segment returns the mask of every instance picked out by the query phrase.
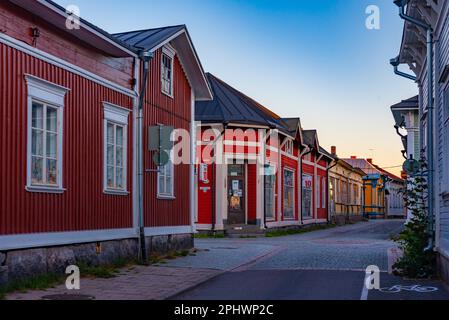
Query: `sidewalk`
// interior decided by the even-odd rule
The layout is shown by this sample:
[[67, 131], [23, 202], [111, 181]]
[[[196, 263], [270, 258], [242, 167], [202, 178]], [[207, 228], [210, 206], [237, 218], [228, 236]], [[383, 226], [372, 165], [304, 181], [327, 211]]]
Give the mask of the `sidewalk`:
[[161, 300], [169, 298], [179, 293], [204, 282], [222, 273], [218, 270], [146, 266], [135, 266], [134, 268], [126, 267], [120, 270], [116, 277], [106, 279], [94, 278], [81, 278], [81, 290], [67, 290], [64, 284], [42, 291], [30, 291], [26, 293], [14, 293], [10, 294], [5, 298], [8, 300], [40, 300], [44, 296], [58, 294], [66, 294], [87, 295], [92, 296], [97, 300]]

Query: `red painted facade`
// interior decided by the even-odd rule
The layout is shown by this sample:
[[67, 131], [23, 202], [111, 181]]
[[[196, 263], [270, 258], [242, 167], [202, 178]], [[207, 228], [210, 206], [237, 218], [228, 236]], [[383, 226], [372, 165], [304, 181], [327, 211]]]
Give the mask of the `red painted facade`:
[[[174, 57], [174, 70], [173, 75], [174, 85], [173, 98], [162, 93], [161, 84], [161, 64], [162, 50], [160, 49], [155, 52], [154, 57], [150, 64], [150, 74], [148, 84], [146, 90], [146, 101], [144, 109], [144, 137], [143, 141], [144, 149], [144, 169], [156, 170], [152, 160], [153, 152], [147, 152], [146, 146], [148, 146], [148, 127], [160, 124], [172, 126], [176, 129], [190, 130], [192, 101], [191, 103], [191, 88], [177, 56]], [[161, 199], [157, 197], [157, 175], [154, 171], [146, 173], [144, 179], [144, 206], [145, 226], [149, 227], [170, 226], [183, 226], [190, 225], [190, 218], [189, 209], [190, 201], [189, 184], [190, 178], [189, 173], [189, 164], [181, 164], [174, 167], [174, 199]]]
[[[130, 96], [121, 93], [46, 62], [0, 42], [0, 108], [1, 112], [0, 123], [1, 132], [0, 147], [0, 187], [0, 235], [123, 228], [132, 228], [132, 169], [133, 155], [131, 151], [133, 132], [132, 118], [131, 114], [128, 129], [128, 162], [127, 175], [129, 196], [114, 196], [103, 194], [103, 102], [108, 102], [132, 110], [133, 100]], [[63, 126], [63, 187], [65, 191], [61, 194], [39, 193], [26, 191], [27, 157], [27, 87], [24, 74], [28, 74], [70, 89], [65, 98]], [[17, 12], [8, 3], [2, 2], [0, 6], [2, 16], [0, 28], [5, 30], [8, 35], [17, 35], [21, 41], [25, 31], [39, 22], [33, 19], [26, 20], [26, 16]], [[48, 51], [56, 53], [62, 51], [56, 44], [65, 42], [58, 34], [47, 34], [45, 28], [41, 32], [43, 39], [48, 36], [51, 41], [38, 43]], [[70, 51], [66, 48], [63, 57], [69, 60], [78, 50], [92, 57], [102, 55], [93, 49], [89, 50], [72, 42]], [[125, 80], [123, 71], [111, 67], [107, 72], [111, 77], [124, 80], [118, 82], [129, 82], [133, 76], [130, 72]]]

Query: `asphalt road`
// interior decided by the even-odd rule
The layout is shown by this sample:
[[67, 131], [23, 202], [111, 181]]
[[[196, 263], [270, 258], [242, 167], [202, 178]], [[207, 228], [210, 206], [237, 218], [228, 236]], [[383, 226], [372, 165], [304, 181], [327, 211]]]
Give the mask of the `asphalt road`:
[[[360, 300], [373, 299], [377, 300], [440, 299], [449, 300], [449, 291], [440, 281], [417, 281], [407, 280], [388, 274], [388, 258], [387, 251], [396, 245], [389, 239], [401, 230], [403, 222], [395, 220], [365, 222], [354, 225], [284, 237], [274, 238], [240, 239], [207, 239], [197, 240], [196, 246], [199, 250], [197, 255], [171, 261], [168, 266], [192, 268], [209, 268], [223, 270], [221, 275], [191, 290], [178, 295], [173, 299], [186, 300], [307, 300], [311, 299], [348, 300]], [[371, 265], [379, 266], [380, 271], [380, 284], [383, 291], [365, 289], [365, 268]]]

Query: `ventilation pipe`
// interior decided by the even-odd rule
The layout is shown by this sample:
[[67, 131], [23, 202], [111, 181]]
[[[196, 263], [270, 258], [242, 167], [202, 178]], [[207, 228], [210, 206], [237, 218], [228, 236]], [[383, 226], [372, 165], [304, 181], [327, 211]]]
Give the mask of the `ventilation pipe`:
[[[434, 176], [433, 178], [434, 172], [434, 138], [433, 133], [434, 117], [433, 94], [433, 30], [431, 26], [425, 22], [406, 15], [405, 10], [405, 6], [408, 4], [409, 0], [397, 0], [393, 2], [399, 7], [399, 16], [404, 20], [426, 30], [427, 37], [426, 41], [427, 45], [427, 82], [428, 87], [427, 91], [428, 95], [427, 114], [427, 164], [428, 200], [428, 229], [429, 235], [428, 246], [424, 249], [427, 251], [432, 250], [434, 246]], [[395, 73], [406, 78], [416, 81], [416, 77], [403, 73], [397, 70], [399, 63], [399, 57], [391, 60], [390, 63], [395, 67]]]

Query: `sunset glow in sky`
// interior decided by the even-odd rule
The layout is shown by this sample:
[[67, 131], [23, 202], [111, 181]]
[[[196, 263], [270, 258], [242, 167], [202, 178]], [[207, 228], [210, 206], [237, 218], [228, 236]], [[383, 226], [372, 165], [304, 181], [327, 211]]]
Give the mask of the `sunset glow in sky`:
[[[400, 152], [404, 148], [393, 127], [394, 123], [390, 109], [391, 105], [417, 94], [416, 85], [412, 82], [394, 75], [388, 61], [399, 53], [403, 23], [392, 0], [301, 0], [279, 1], [255, 0], [242, 1], [234, 0], [140, 0], [125, 1], [119, 0], [57, 0], [63, 7], [73, 3], [80, 8], [82, 17], [111, 33], [186, 23], [205, 70], [212, 73], [261, 103], [283, 117], [301, 117], [304, 129], [317, 129], [321, 145], [330, 151], [330, 145], [336, 145], [339, 157], [359, 156], [373, 158], [375, 163], [383, 167], [400, 166], [404, 160]], [[365, 26], [365, 10], [368, 5], [377, 5], [381, 10], [381, 30], [368, 30]], [[401, 168], [391, 168], [392, 172], [398, 174]]]

